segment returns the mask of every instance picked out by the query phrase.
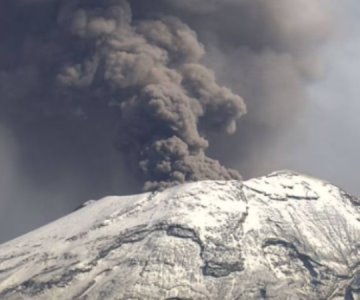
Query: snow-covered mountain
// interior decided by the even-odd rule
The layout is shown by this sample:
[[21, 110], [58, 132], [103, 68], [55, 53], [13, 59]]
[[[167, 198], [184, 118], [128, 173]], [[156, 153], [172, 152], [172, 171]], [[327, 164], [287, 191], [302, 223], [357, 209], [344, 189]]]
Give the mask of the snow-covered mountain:
[[73, 213], [28, 234], [0, 246], [0, 299], [174, 299], [351, 299], [360, 299], [360, 202], [337, 187], [323, 181], [287, 171], [282, 171], [244, 182], [232, 181], [225, 182], [211, 181], [193, 183], [171, 188], [162, 192], [123, 197], [108, 197], [88, 204]]

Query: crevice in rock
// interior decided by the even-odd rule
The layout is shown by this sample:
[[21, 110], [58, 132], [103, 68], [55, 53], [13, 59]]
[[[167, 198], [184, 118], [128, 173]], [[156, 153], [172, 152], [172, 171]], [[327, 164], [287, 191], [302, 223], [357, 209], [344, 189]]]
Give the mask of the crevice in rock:
[[237, 262], [232, 264], [224, 262], [223, 263], [215, 262], [214, 262], [210, 260], [205, 262], [205, 266], [203, 268], [203, 275], [206, 276], [211, 276], [217, 278], [229, 276], [231, 273], [243, 271], [243, 263], [241, 262]]
[[0, 299], [5, 299], [5, 297], [13, 293], [21, 293], [33, 297], [41, 293], [45, 290], [53, 288], [55, 286], [61, 288], [66, 287], [78, 274], [90, 272], [92, 268], [74, 268], [76, 269], [71, 269], [61, 275], [59, 278], [50, 280], [45, 282], [42, 282], [30, 279], [25, 281], [18, 286], [9, 288], [0, 293]]
[[322, 266], [321, 264], [315, 261], [309, 256], [305, 254], [300, 252], [296, 247], [296, 246], [286, 241], [281, 240], [277, 239], [269, 239], [267, 240], [266, 240], [263, 246], [263, 248], [265, 248], [269, 246], [281, 246], [289, 249], [293, 251], [298, 259], [302, 262], [303, 266], [307, 269], [309, 273], [313, 278], [317, 278], [319, 274], [318, 273], [313, 265]]
[[319, 199], [319, 196], [317, 195], [312, 196], [308, 195], [306, 195], [300, 196], [288, 193], [284, 193], [284, 196], [266, 192], [256, 188], [252, 187], [251, 187], [248, 185], [244, 184], [244, 187], [254, 192], [262, 195], [269, 198], [270, 199], [276, 201], [299, 200], [297, 201], [303, 200], [314, 201]]
[[96, 265], [99, 260], [107, 256], [111, 252], [125, 244], [138, 242], [144, 239], [149, 235], [157, 231], [165, 231], [167, 235], [176, 237], [184, 239], [189, 239], [198, 244], [200, 251], [200, 256], [204, 263], [202, 268], [204, 276], [222, 277], [227, 276], [233, 272], [239, 271], [243, 271], [243, 266], [242, 262], [231, 263], [223, 262], [215, 262], [211, 260], [207, 260], [204, 258], [205, 246], [195, 230], [186, 227], [182, 225], [176, 224], [170, 224], [160, 223], [150, 228], [145, 228], [136, 230], [132, 230], [119, 238], [114, 242], [112, 246], [108, 248], [101, 251], [97, 257], [93, 260], [92, 265]]

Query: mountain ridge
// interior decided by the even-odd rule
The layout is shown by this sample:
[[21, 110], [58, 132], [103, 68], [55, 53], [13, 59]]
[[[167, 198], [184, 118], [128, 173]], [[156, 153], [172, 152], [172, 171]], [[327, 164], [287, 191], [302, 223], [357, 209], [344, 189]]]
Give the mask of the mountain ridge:
[[224, 299], [360, 299], [360, 215], [359, 200], [330, 183], [315, 178], [290, 171], [276, 171], [266, 176], [245, 181], [203, 181], [177, 186], [163, 191], [123, 197], [115, 196], [89, 202], [71, 214], [16, 239], [0, 245], [0, 299]]

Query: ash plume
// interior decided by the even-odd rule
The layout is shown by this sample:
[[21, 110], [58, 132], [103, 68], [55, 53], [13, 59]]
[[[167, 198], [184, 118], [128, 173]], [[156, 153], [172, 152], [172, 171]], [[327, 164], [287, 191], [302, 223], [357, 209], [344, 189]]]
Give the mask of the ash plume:
[[[1, 31], [5, 46], [0, 52], [0, 90], [2, 107], [1, 118], [3, 123], [10, 123], [18, 128], [39, 119], [49, 119], [60, 116], [69, 122], [84, 120], [93, 124], [97, 122], [105, 132], [114, 132], [116, 146], [132, 169], [140, 171], [146, 189], [155, 189], [193, 180], [241, 178], [237, 171], [224, 167], [213, 155], [222, 162], [237, 166], [241, 160], [248, 174], [257, 168], [258, 149], [266, 149], [266, 143], [274, 137], [274, 132], [283, 127], [301, 111], [306, 97], [303, 87], [321, 73], [321, 60], [316, 49], [330, 36], [331, 24], [326, 2], [321, 0], [228, 0], [224, 1], [186, 0], [131, 0], [82, 0], [68, 1], [19, 0], [1, 4]], [[246, 99], [249, 114], [240, 120], [247, 110], [240, 94]], [[20, 18], [22, 23], [11, 26]]]
[[236, 128], [236, 120], [246, 111], [242, 98], [216, 82], [213, 72], [200, 63], [205, 50], [197, 39], [195, 32], [175, 17], [171, 17], [133, 22], [129, 4], [125, 1], [109, 1], [108, 5], [92, 8], [71, 5], [71, 9], [64, 8], [64, 15], [60, 15], [60, 22], [72, 35], [93, 45], [93, 51], [82, 60], [68, 63], [57, 77], [59, 82], [63, 87], [87, 89], [97, 86], [107, 89], [114, 95], [111, 104], [119, 108], [119, 127], [116, 146], [126, 155], [132, 152], [134, 161], [138, 164], [146, 179], [145, 189], [160, 188], [184, 182], [205, 179], [223, 179], [240, 178], [236, 171], [226, 169], [217, 162], [206, 156], [205, 152], [209, 145], [199, 128], [205, 133], [209, 130], [224, 130], [232, 134]]
[[230, 139], [211, 133], [209, 137], [211, 145], [209, 153], [227, 164], [239, 169], [245, 177], [259, 176], [274, 169], [285, 168], [284, 159], [285, 148], [274, 151], [281, 136], [296, 120], [302, 113], [308, 102], [307, 87], [323, 77], [324, 71], [323, 49], [334, 35], [334, 27], [338, 25], [339, 20], [333, 10], [332, 1], [316, 0], [278, 0], [274, 1], [260, 0], [193, 0], [155, 1], [150, 3], [144, 0], [135, 0], [131, 2], [139, 19], [146, 17], [171, 14], [179, 17], [195, 31], [206, 49], [205, 64], [214, 70], [220, 82], [224, 82], [245, 99], [248, 113], [238, 123], [238, 130]]
[[[202, 58], [205, 52], [194, 31], [176, 17], [162, 16], [156, 19], [133, 20], [131, 8], [128, 1], [64, 1], [60, 3], [56, 24], [47, 38], [47, 43], [36, 40], [29, 40], [31, 51], [43, 53], [52, 48], [56, 57], [49, 57], [49, 63], [43, 57], [39, 57], [39, 64], [28, 71], [41, 75], [32, 77], [37, 78], [47, 74], [49, 90], [41, 91], [47, 99], [36, 104], [40, 114], [72, 113], [87, 118], [100, 109], [115, 111], [118, 129], [116, 140], [117, 147], [143, 175], [145, 182], [145, 189], [154, 189], [185, 182], [206, 179], [224, 179], [241, 178], [237, 172], [226, 168], [205, 154], [209, 144], [205, 135], [211, 131], [222, 131], [232, 135], [236, 129], [236, 122], [245, 112], [245, 105], [242, 98], [227, 88], [218, 84], [213, 72], [202, 63]], [[50, 70], [57, 70], [56, 74], [49, 74]], [[31, 4], [23, 2], [25, 6]]]

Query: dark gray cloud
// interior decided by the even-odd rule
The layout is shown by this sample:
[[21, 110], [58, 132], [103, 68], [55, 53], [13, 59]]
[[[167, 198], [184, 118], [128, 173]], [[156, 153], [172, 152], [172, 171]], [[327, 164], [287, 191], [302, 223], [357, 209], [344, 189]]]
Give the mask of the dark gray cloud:
[[[26, 36], [25, 45], [19, 50], [35, 53], [40, 57], [31, 56], [31, 60], [25, 67], [21, 63], [18, 70], [4, 74], [4, 88], [11, 88], [9, 81], [15, 84], [21, 80], [20, 76], [33, 79], [19, 90], [26, 91], [23, 95], [13, 95], [14, 98], [24, 100], [35, 94], [27, 105], [40, 118], [46, 114], [53, 115], [64, 114], [86, 118], [99, 115], [98, 110], [113, 111], [119, 128], [116, 140], [118, 149], [126, 155], [132, 158], [134, 164], [138, 164], [146, 183], [145, 187], [162, 187], [188, 181], [210, 178], [226, 179], [240, 178], [236, 171], [229, 170], [205, 155], [209, 144], [205, 137], [206, 133], [212, 131], [224, 131], [230, 134], [236, 132], [236, 120], [247, 111], [242, 98], [216, 82], [215, 74], [202, 63], [202, 58], [205, 52], [194, 31], [177, 17], [163, 15], [155, 19], [133, 20], [131, 7], [127, 1], [75, 1], [69, 2], [63, 1], [58, 3], [58, 12], [53, 25], [46, 31], [35, 29], [35, 33]], [[167, 150], [155, 153], [159, 143]], [[34, 3], [22, 2], [28, 11]], [[44, 9], [42, 3], [36, 1], [39, 10]], [[185, 148], [180, 157], [176, 149]], [[22, 103], [16, 108], [21, 110], [26, 106]]]
[[[205, 50], [196, 37], [196, 33], [176, 17], [165, 16], [155, 20], [133, 21], [130, 5], [125, 1], [109, 1], [108, 4], [89, 8], [85, 6], [71, 4], [71, 10], [65, 6], [59, 21], [75, 37], [93, 45], [93, 51], [82, 59], [67, 63], [57, 77], [62, 88], [92, 89], [95, 85], [107, 90], [102, 100], [119, 108], [119, 127], [117, 141], [118, 149], [126, 154], [132, 153], [146, 180], [145, 188], [157, 188], [190, 181], [210, 178], [215, 179], [223, 179], [240, 178], [235, 171], [228, 170], [215, 161], [207, 157], [205, 153], [209, 145], [203, 134], [210, 130], [224, 130], [230, 133], [235, 133], [237, 120], [245, 111], [245, 105], [242, 98], [227, 88], [219, 85], [216, 81], [214, 73], [200, 62]], [[112, 92], [112, 99], [108, 99], [108, 90]], [[183, 150], [179, 156], [179, 149]]]
[[13, 0], [0, 3], [0, 122], [9, 134], [1, 140], [5, 152], [18, 154], [4, 159], [17, 162], [8, 166], [13, 185], [11, 197], [2, 196], [7, 199], [24, 197], [42, 199], [35, 203], [42, 205], [55, 194], [66, 201], [82, 201], [89, 197], [97, 197], [104, 194], [134, 192], [142, 185], [146, 189], [154, 189], [193, 180], [240, 178], [239, 172], [224, 166], [232, 166], [247, 177], [263, 170], [261, 160], [269, 160], [264, 149], [271, 147], [281, 131], [302, 111], [306, 98], [305, 85], [322, 75], [322, 62], [319, 50], [331, 34], [333, 18], [326, 1], [320, 0], [206, 0], [108, 0], [104, 1], [94, 0]]
[[[324, 73], [324, 61], [322, 57], [322, 48], [330, 39], [337, 24], [330, 1], [293, 1], [289, 0], [271, 1], [260, 0], [196, 1], [158, 1], [156, 7], [139, 0], [133, 0], [134, 6], [138, 8], [140, 18], [159, 15], [159, 10], [165, 13], [177, 15], [196, 31], [206, 50], [205, 63], [213, 69], [220, 81], [224, 82], [245, 99], [248, 112], [238, 123], [238, 129], [231, 139], [226, 139], [216, 134], [210, 134], [210, 154], [218, 158], [225, 164], [239, 167], [244, 177], [259, 176], [277, 166], [268, 162], [274, 160], [267, 150], [274, 147], [284, 131], [301, 115], [306, 105], [308, 96], [306, 90], [307, 85], [321, 78]], [[264, 165], [271, 166], [267, 171]], [[140, 9], [145, 5], [147, 9]]]

